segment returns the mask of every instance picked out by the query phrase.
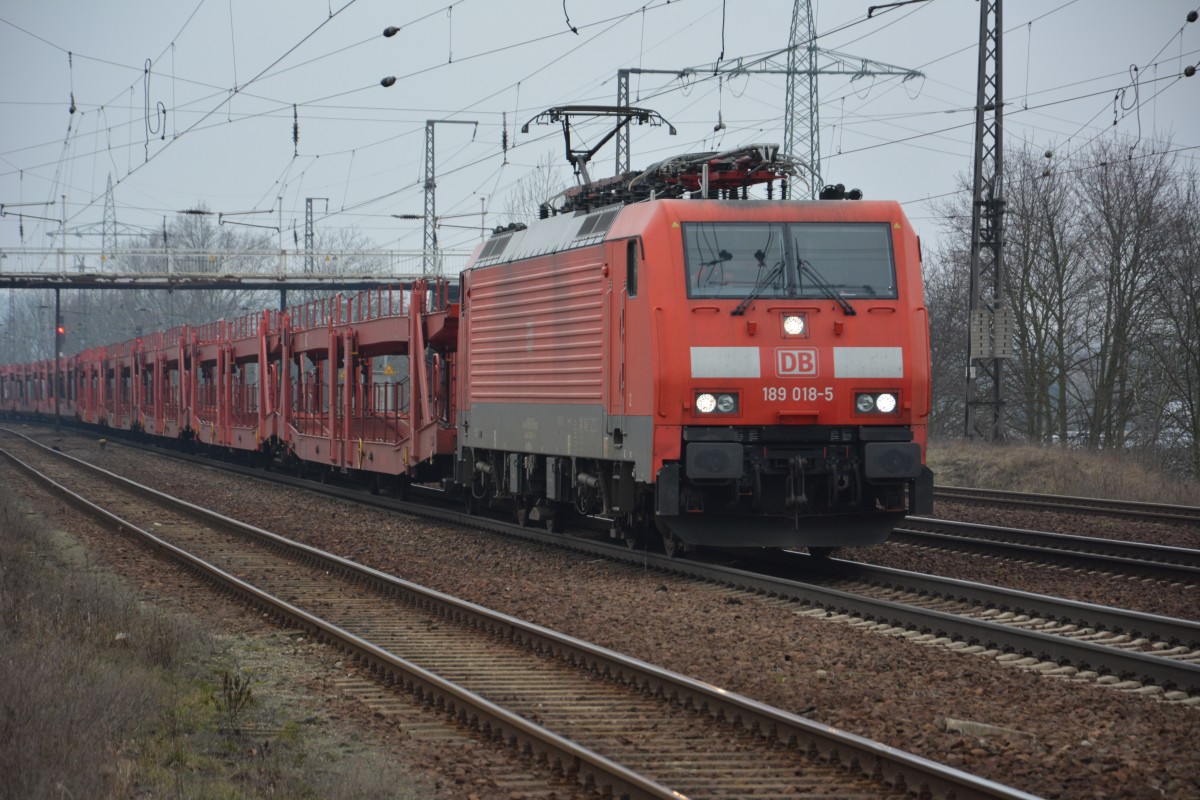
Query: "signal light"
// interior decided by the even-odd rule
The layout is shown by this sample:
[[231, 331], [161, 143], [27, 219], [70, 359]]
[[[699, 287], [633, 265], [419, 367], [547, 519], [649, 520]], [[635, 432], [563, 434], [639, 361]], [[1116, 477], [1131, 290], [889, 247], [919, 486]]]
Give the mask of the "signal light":
[[65, 326], [60, 324], [56, 328], [56, 333], [61, 336], [65, 334]]

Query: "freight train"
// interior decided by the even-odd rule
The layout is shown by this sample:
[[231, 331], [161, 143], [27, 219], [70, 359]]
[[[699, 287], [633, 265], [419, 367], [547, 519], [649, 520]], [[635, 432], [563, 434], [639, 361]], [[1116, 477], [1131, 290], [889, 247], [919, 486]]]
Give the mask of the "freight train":
[[62, 358], [57, 376], [54, 361], [0, 367], [0, 410], [9, 415], [61, 415], [101, 429], [119, 429], [229, 453], [243, 453], [322, 476], [341, 474], [404, 494], [412, 483], [440, 484], [474, 513], [500, 508], [520, 522], [558, 530], [582, 518], [606, 520], [611, 536], [638, 547], [658, 540], [669, 554], [692, 548], [808, 548], [815, 553], [884, 541], [904, 515], [931, 511], [932, 477], [923, 457], [930, 404], [930, 353], [918, 239], [898, 203], [853, 199], [831, 188], [825, 200], [745, 199], [747, 185], [785, 183], [792, 165], [770, 145], [668, 160], [645, 171], [573, 190], [534, 223], [498, 229], [478, 247], [457, 286], [426, 280], [195, 327], [184, 326]]

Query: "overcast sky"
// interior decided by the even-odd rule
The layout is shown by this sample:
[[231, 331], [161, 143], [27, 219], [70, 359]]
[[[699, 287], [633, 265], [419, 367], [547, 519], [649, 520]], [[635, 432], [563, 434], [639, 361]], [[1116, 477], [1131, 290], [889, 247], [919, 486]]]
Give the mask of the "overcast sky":
[[[519, 127], [552, 105], [615, 103], [617, 69], [702, 69], [689, 81], [655, 73], [632, 77], [631, 102], [660, 112], [679, 132], [670, 138], [663, 128], [635, 127], [631, 149], [634, 168], [676, 153], [783, 140], [785, 84], [783, 76], [712, 76], [714, 61], [761, 56], [787, 47], [792, 0], [429, 0], [188, 0], [180, 2], [137, 0], [2, 0], [0, 9], [0, 201], [0, 248], [57, 246], [65, 194], [69, 246], [99, 249], [106, 180], [113, 180], [117, 223], [135, 229], [158, 229], [181, 209], [264, 213], [231, 218], [275, 227], [282, 208], [284, 248], [303, 246], [305, 198], [316, 198], [318, 231], [355, 230], [384, 249], [421, 249], [421, 222], [391, 216], [423, 212], [424, 123], [431, 118], [479, 122], [436, 127], [437, 202], [443, 248], [470, 248], [480, 235], [480, 212], [494, 225], [514, 185], [549, 157], [564, 182], [571, 178], [557, 126]], [[1183, 165], [1200, 158], [1200, 77], [1181, 78], [1184, 66], [1200, 63], [1200, 23], [1185, 22], [1198, 0], [1005, 0], [1004, 9], [1005, 136], [1010, 147], [1026, 141], [1061, 164], [1090, 142], [1121, 135], [1143, 148], [1172, 148]], [[952, 193], [971, 168], [979, 11], [973, 0], [933, 0], [867, 15], [869, 2], [813, 1], [819, 47], [925, 73], [923, 78], [823, 76], [819, 80], [822, 178], [862, 189], [867, 197], [899, 199], [924, 237], [940, 230], [927, 199]], [[612, 143], [595, 156], [594, 178], [614, 172]], [[257, 229], [274, 248], [278, 231]], [[402, 28], [393, 38], [381, 36], [389, 24]]]

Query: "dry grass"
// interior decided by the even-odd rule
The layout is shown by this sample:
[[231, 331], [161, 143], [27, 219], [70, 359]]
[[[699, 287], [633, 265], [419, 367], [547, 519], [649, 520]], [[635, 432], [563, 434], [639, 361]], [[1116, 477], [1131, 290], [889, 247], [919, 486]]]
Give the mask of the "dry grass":
[[929, 443], [928, 460], [939, 485], [1001, 489], [1014, 491], [1107, 498], [1173, 504], [1200, 505], [1200, 484], [1165, 473], [1126, 454], [1045, 447], [1023, 444], [994, 444], [960, 441], [939, 441]]
[[123, 741], [152, 733], [154, 720], [165, 701], [160, 671], [203, 650], [203, 638], [194, 627], [143, 607], [115, 581], [88, 569], [78, 555], [58, 548], [49, 529], [6, 497], [0, 497], [0, 652], [0, 775], [0, 797], [105, 797], [127, 793], [129, 766], [121, 752]]
[[[248, 655], [179, 614], [169, 614], [138, 600], [133, 590], [93, 566], [71, 538], [52, 529], [5, 486], [0, 486], [0, 777], [0, 800], [32, 798], [115, 798], [134, 797], [213, 798], [290, 797], [412, 798], [431, 795], [382, 752], [347, 742], [343, 735], [295, 722], [295, 715], [310, 719], [314, 710], [290, 708], [238, 665]], [[242, 735], [240, 727], [284, 733]], [[239, 676], [233, 690], [221, 676]]]

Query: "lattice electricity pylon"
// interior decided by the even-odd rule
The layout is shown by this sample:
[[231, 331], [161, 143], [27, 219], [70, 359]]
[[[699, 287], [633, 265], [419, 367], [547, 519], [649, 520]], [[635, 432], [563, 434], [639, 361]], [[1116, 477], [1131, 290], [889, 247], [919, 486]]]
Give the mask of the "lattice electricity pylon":
[[[815, 200], [824, 184], [821, 175], [817, 76], [822, 75], [849, 75], [854, 78], [872, 76], [902, 76], [905, 81], [924, 76], [921, 72], [814, 46], [815, 34], [809, 0], [795, 0], [788, 48], [754, 59], [736, 58], [725, 62], [673, 70], [631, 68], [619, 70], [617, 76], [617, 105], [627, 105], [629, 101], [629, 74], [669, 74], [684, 78], [699, 75], [773, 74], [786, 75], [784, 152], [802, 162], [809, 176], [810, 196]], [[618, 133], [616, 175], [630, 171], [630, 148], [628, 127]], [[782, 64], [778, 58], [786, 54], [786, 62]], [[818, 63], [818, 55], [824, 63]]]
[[809, 0], [796, 0], [793, 9], [787, 54], [784, 151], [805, 161], [813, 178], [810, 182], [811, 197], [815, 199], [822, 185], [820, 162], [817, 48], [815, 44], [816, 32]]
[[970, 267], [970, 311], [964, 425], [966, 438], [979, 437], [991, 441], [1002, 438], [1004, 402], [1002, 365], [1012, 354], [1013, 329], [1011, 313], [1004, 300], [1003, 237], [1003, 164], [1002, 17], [1001, 0], [979, 0], [981, 9], [976, 112]]
[[478, 122], [467, 120], [430, 119], [426, 121], [425, 138], [425, 169], [424, 192], [423, 242], [423, 275], [440, 275], [440, 260], [437, 255], [438, 249], [436, 227], [436, 185], [435, 162], [435, 140], [434, 127], [439, 124], [470, 124], [477, 130]]
[[325, 201], [326, 207], [328, 213], [328, 198], [306, 198], [305, 207], [305, 228], [304, 241], [305, 261], [304, 272], [309, 273], [315, 272], [315, 226], [313, 208], [314, 201], [320, 200]]
[[111, 172], [107, 179], [104, 204], [102, 226], [102, 245], [101, 249], [102, 259], [106, 262], [111, 262], [116, 250], [117, 224]]

